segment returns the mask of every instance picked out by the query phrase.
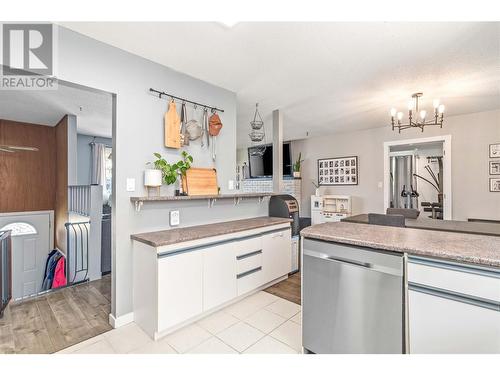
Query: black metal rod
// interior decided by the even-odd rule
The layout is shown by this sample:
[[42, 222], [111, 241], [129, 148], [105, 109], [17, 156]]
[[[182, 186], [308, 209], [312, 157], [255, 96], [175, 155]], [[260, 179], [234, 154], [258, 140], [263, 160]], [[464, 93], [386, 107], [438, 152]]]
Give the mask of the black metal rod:
[[170, 98], [179, 100], [185, 102], [190, 103], [194, 105], [210, 109], [214, 111], [223, 113], [224, 111], [223, 109], [219, 109], [219, 108], [207, 105], [193, 101], [180, 97], [161, 91], [150, 88], [149, 91], [157, 94], [161, 100], [162, 95]]

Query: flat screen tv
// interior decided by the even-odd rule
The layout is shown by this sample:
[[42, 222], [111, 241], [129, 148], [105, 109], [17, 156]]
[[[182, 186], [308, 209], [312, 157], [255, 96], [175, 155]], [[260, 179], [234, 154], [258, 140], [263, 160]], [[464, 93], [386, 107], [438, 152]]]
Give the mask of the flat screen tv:
[[[273, 148], [272, 144], [268, 144], [270, 145], [266, 145], [266, 150], [262, 156], [252, 156], [252, 147], [248, 148], [248, 152], [249, 168], [250, 178], [259, 178], [272, 177], [273, 173]], [[290, 143], [283, 143], [283, 176], [285, 177], [293, 175], [292, 170], [291, 152]]]

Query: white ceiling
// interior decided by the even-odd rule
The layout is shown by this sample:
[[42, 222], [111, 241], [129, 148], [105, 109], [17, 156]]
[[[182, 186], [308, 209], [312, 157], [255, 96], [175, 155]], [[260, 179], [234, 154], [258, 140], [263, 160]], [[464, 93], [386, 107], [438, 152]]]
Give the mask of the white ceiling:
[[47, 90], [41, 91], [29, 90], [25, 91], [15, 90], [6, 91], [0, 89], [0, 118], [16, 121], [52, 126], [56, 125], [63, 116], [70, 114], [77, 116], [77, 129], [78, 133], [95, 136], [112, 137], [112, 96], [108, 93], [64, 85], [60, 83], [57, 90]]
[[285, 140], [304, 138], [307, 132], [312, 136], [388, 125], [388, 111], [393, 106], [404, 109], [411, 94], [418, 91], [424, 92], [422, 105], [430, 107], [433, 97], [439, 97], [447, 109], [446, 115], [456, 115], [500, 108], [500, 23], [240, 23], [231, 28], [215, 23], [104, 23], [61, 23], [66, 27], [190, 75], [236, 92], [238, 97], [238, 141], [240, 145], [247, 143], [248, 123], [253, 115], [254, 103], [258, 102], [269, 130], [272, 109], [281, 109], [284, 115]]

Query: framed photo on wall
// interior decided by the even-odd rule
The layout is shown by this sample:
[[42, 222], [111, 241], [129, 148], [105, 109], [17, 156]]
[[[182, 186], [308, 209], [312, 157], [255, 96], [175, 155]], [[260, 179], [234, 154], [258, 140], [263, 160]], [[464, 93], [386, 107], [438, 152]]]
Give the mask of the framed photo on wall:
[[500, 192], [500, 178], [490, 178], [490, 192]]
[[489, 157], [491, 158], [495, 158], [500, 157], [500, 143], [495, 143], [497, 144], [490, 144], [489, 147]]
[[343, 157], [323, 159], [318, 159], [318, 183], [320, 186], [331, 185], [358, 185], [358, 156], [350, 156], [348, 157]]
[[500, 175], [500, 158], [499, 160], [491, 161], [489, 161], [489, 174], [492, 175]]

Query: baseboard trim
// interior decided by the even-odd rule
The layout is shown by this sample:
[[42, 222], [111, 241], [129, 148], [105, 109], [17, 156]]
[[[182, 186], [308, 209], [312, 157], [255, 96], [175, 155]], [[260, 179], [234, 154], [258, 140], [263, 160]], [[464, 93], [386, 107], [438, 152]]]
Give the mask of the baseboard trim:
[[118, 317], [116, 317], [110, 313], [109, 316], [109, 324], [114, 328], [118, 328], [125, 325], [133, 322], [134, 320], [134, 314], [135, 313], [131, 312]]

